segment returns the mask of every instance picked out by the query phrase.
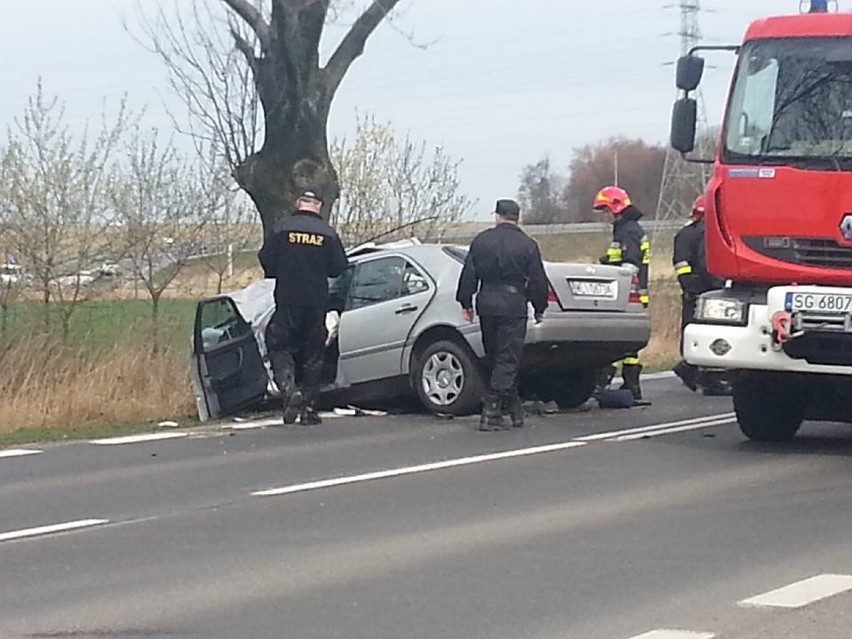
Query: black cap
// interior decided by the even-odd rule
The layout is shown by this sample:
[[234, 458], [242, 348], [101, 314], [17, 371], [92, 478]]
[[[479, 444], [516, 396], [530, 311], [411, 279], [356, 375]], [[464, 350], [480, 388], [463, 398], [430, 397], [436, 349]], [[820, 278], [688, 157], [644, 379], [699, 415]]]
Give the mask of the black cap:
[[497, 201], [495, 209], [496, 214], [506, 219], [513, 220], [518, 220], [520, 217], [520, 207], [516, 201], [509, 199], [502, 199]]
[[299, 194], [299, 199], [310, 199], [317, 200], [324, 203], [324, 198], [320, 190], [316, 189], [307, 189]]

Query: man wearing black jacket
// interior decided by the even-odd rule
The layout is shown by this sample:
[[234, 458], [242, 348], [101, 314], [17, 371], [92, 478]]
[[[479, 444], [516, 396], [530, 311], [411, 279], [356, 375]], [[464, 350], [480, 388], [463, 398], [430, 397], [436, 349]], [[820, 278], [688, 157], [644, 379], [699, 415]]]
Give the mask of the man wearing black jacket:
[[[673, 263], [676, 275], [682, 291], [681, 353], [683, 353], [683, 334], [686, 327], [693, 319], [695, 307], [698, 297], [705, 292], [724, 287], [724, 282], [712, 275], [707, 271], [705, 240], [705, 211], [706, 201], [704, 196], [699, 196], [694, 202], [689, 222], [676, 234], [674, 242]], [[697, 368], [682, 360], [675, 366], [674, 371], [684, 384], [693, 391], [697, 390], [700, 378]], [[705, 394], [728, 394], [727, 384], [720, 375], [710, 374], [704, 376]]]
[[473, 297], [476, 293], [476, 309], [479, 316], [488, 373], [488, 386], [483, 402], [480, 430], [491, 431], [506, 429], [502, 412], [507, 409], [513, 427], [519, 428], [524, 425], [523, 407], [518, 392], [517, 376], [523, 353], [528, 319], [528, 303], [532, 304], [536, 321], [541, 322], [548, 303], [548, 284], [538, 245], [518, 227], [520, 212], [518, 204], [512, 200], [498, 200], [495, 212], [496, 226], [481, 233], [472, 241], [458, 284], [456, 299], [462, 307], [465, 320], [474, 322]]
[[[323, 200], [316, 190], [302, 192], [295, 204], [296, 209], [277, 232], [267, 238], [258, 256], [266, 277], [275, 279], [275, 311], [266, 330], [266, 344], [276, 383], [284, 399], [284, 424], [293, 424], [297, 419], [306, 426], [322, 422], [315, 408], [323, 365], [326, 336], [325, 317], [329, 301], [328, 278], [339, 276], [348, 266], [348, 259], [338, 235], [320, 216]], [[296, 386], [297, 360], [301, 363], [301, 388]]]

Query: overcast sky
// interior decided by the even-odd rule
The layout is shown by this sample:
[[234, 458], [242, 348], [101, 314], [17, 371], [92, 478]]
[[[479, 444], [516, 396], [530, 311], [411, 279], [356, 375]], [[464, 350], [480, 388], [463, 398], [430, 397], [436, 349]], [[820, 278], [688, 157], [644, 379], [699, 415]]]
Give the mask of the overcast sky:
[[[370, 112], [431, 145], [442, 145], [453, 157], [463, 159], [462, 188], [479, 201], [476, 217], [484, 217], [497, 197], [515, 196], [521, 168], [549, 154], [556, 168], [564, 171], [574, 148], [615, 135], [635, 136], [658, 142], [666, 141], [673, 94], [673, 68], [664, 65], [679, 56], [680, 42], [672, 33], [679, 29], [679, 12], [662, 6], [675, 0], [430, 0], [407, 0], [396, 28], [381, 26], [345, 81], [335, 103], [330, 124], [331, 136], [352, 131], [356, 110]], [[131, 38], [122, 27], [122, 15], [133, 19], [136, 0], [30, 0], [5, 3], [0, 29], [0, 123], [7, 124], [20, 112], [42, 76], [46, 91], [64, 100], [75, 126], [100, 113], [104, 99], [114, 105], [126, 91], [133, 106], [148, 105], [148, 125], [171, 128], [164, 103], [179, 111], [180, 105], [169, 100], [162, 63]], [[797, 12], [797, 0], [702, 0], [701, 25], [707, 44], [738, 43], [750, 20], [759, 16]], [[703, 85], [711, 123], [718, 122], [733, 61], [728, 54], [717, 55]], [[416, 42], [431, 43], [425, 50], [414, 46], [398, 31], [413, 32]], [[852, 9], [852, 0], [841, 0], [841, 9]], [[141, 0], [142, 5], [154, 6], [158, 0]]]

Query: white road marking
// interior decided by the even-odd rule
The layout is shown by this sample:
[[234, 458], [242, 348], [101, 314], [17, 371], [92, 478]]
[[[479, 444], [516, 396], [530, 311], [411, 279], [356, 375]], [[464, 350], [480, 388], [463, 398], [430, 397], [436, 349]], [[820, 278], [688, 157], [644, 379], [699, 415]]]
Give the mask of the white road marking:
[[753, 607], [799, 608], [829, 597], [852, 590], [852, 575], [822, 574], [739, 602], [740, 606]]
[[640, 635], [636, 636], [630, 639], [713, 639], [716, 635], [712, 633], [662, 629], [653, 631]]
[[230, 423], [222, 425], [222, 429], [233, 430], [245, 430], [256, 429], [271, 426], [283, 425], [282, 417], [275, 418], [269, 418], [260, 420]]
[[708, 428], [735, 423], [737, 418], [725, 418], [719, 420], [675, 427], [662, 429], [645, 431], [645, 432], [622, 436], [605, 440], [608, 442], [623, 442], [634, 441], [642, 439], [677, 433]]
[[87, 519], [52, 525], [9, 532], [0, 534], [0, 542], [18, 539], [40, 536], [56, 533], [80, 529], [109, 523], [109, 521], [104, 519]]
[[581, 437], [575, 438], [575, 441], [590, 442], [604, 440], [614, 440], [620, 437], [649, 432], [660, 431], [666, 429], [718, 421], [724, 419], [731, 420], [735, 418], [735, 412], [726, 413], [687, 419], [674, 422], [657, 424], [641, 427], [602, 433]]
[[254, 496], [276, 496], [376, 480], [396, 477], [480, 463], [514, 458], [561, 451], [586, 446], [585, 442], [568, 442], [562, 443], [463, 458], [453, 459], [444, 461], [344, 477], [299, 484], [251, 493]]
[[7, 449], [5, 450], [0, 450], [0, 458], [9, 458], [27, 456], [39, 454], [43, 452], [42, 450], [26, 449]]
[[149, 434], [129, 436], [92, 440], [88, 443], [96, 445], [116, 445], [140, 443], [181, 438], [186, 438], [190, 433], [155, 433]]
[[[276, 417], [274, 418], [269, 418], [253, 421], [236, 422], [223, 424], [221, 428], [228, 430], [250, 430], [273, 426], [283, 426], [282, 417]], [[321, 412], [320, 417], [324, 419], [334, 419], [344, 416], [333, 412]], [[299, 426], [298, 423], [294, 425]]]
[[640, 375], [642, 380], [647, 380], [652, 381], [657, 380], [674, 378], [677, 375], [672, 371], [663, 371], [659, 372]]

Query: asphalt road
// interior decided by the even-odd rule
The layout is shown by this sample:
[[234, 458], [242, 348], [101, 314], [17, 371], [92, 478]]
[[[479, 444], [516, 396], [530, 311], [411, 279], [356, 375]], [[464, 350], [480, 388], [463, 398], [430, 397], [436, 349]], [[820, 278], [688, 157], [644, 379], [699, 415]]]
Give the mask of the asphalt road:
[[808, 425], [795, 443], [779, 447], [747, 443], [732, 422], [730, 399], [695, 396], [669, 379], [644, 384], [653, 407], [533, 417], [525, 430], [479, 434], [472, 419], [444, 421], [424, 416], [334, 419], [317, 428], [202, 429], [157, 441], [82, 443], [0, 454], [0, 638], [114, 638], [576, 639], [847, 638], [852, 636], [852, 429], [839, 425]]

